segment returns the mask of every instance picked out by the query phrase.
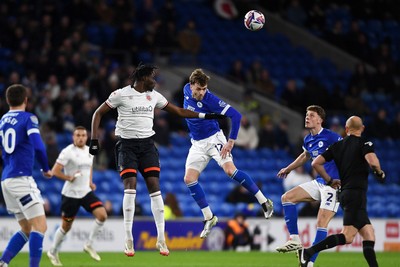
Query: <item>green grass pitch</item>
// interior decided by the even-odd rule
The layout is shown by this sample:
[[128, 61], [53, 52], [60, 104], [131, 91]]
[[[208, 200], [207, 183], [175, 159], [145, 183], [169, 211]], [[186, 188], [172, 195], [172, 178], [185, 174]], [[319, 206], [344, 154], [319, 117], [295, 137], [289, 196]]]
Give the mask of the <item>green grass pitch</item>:
[[[95, 262], [85, 253], [76, 253], [60, 252], [60, 258], [64, 267], [116, 267], [120, 266], [151, 267], [180, 267], [182, 266], [195, 267], [294, 267], [298, 266], [297, 259], [294, 253], [278, 254], [280, 253], [252, 252], [240, 252], [224, 251], [220, 252], [198, 251], [171, 251], [171, 254], [167, 257], [160, 256], [158, 251], [137, 251], [134, 257], [128, 258], [122, 253], [99, 253], [102, 258], [101, 262]], [[314, 267], [327, 267], [350, 266], [354, 267], [367, 266], [362, 253], [337, 252], [331, 253], [321, 253]], [[384, 267], [390, 267], [399, 266], [400, 260], [400, 253], [396, 252], [378, 252], [377, 255], [379, 266]], [[11, 262], [10, 267], [17, 266], [28, 266], [28, 253], [21, 253]], [[48, 267], [52, 266], [44, 252], [40, 267]]]

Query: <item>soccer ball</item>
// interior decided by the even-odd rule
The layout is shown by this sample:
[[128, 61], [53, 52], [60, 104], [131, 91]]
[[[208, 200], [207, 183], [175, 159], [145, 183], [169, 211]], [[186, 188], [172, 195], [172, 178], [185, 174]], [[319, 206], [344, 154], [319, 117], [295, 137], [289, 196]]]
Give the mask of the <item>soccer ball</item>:
[[252, 11], [247, 12], [244, 18], [244, 24], [246, 28], [252, 31], [257, 31], [261, 29], [264, 26], [265, 20], [264, 14], [259, 11], [255, 10], [250, 10]]

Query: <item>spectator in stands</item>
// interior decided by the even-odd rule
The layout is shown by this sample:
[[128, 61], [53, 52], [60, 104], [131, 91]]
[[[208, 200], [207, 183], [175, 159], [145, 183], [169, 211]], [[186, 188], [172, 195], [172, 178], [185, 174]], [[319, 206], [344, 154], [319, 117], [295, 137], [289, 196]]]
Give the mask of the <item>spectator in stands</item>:
[[[269, 219], [273, 213], [273, 204], [271, 200], [267, 199], [248, 174], [240, 170], [234, 165], [231, 153], [240, 127], [241, 114], [234, 108], [217, 97], [208, 90], [208, 82], [211, 78], [204, 73], [202, 69], [196, 69], [190, 74], [189, 82], [183, 87], [184, 95], [184, 108], [202, 112], [213, 112], [217, 114], [223, 114], [230, 118], [231, 124], [231, 130], [228, 141], [220, 128], [219, 123], [215, 120], [205, 122], [195, 119], [187, 119], [187, 124], [190, 131], [192, 145], [187, 156], [184, 181], [188, 188], [191, 195], [201, 210], [205, 219], [203, 231], [199, 234], [201, 238], [206, 238], [217, 223], [219, 219], [213, 213], [207, 201], [203, 189], [198, 180], [200, 175], [211, 159], [214, 159], [223, 170], [230, 178], [243, 186], [256, 198], [263, 210], [265, 219]], [[200, 105], [196, 103], [204, 103]]]
[[332, 118], [331, 123], [329, 129], [334, 132], [335, 132], [341, 136], [344, 137], [346, 136], [345, 130], [342, 125], [340, 121], [339, 117], [336, 116]]
[[225, 237], [224, 250], [231, 250], [229, 249], [244, 251], [249, 251], [251, 247], [252, 241], [252, 237], [249, 231], [249, 227], [244, 214], [238, 212], [234, 217], [234, 218], [228, 221], [225, 230]]
[[332, 29], [326, 33], [326, 40], [331, 44], [341, 49], [346, 49], [346, 45], [345, 34], [343, 30], [343, 24], [341, 20], [337, 20], [334, 24]]
[[179, 32], [178, 33], [178, 41], [182, 52], [184, 57], [188, 59], [190, 63], [192, 63], [196, 62], [196, 57], [200, 50], [202, 41], [201, 37], [197, 31], [195, 21], [192, 19], [187, 22], [187, 23], [185, 28]]
[[275, 140], [277, 148], [283, 150], [284, 150], [287, 152], [291, 152], [291, 144], [289, 140], [288, 129], [289, 131], [289, 124], [288, 120], [284, 119], [282, 119], [279, 123], [277, 129], [276, 127], [275, 135], [276, 135], [274, 140]]
[[377, 71], [372, 77], [373, 90], [374, 89], [383, 89], [382, 91], [386, 94], [393, 94], [396, 89], [396, 87], [393, 74], [389, 69], [385, 62], [381, 62], [377, 67]]
[[[134, 32], [134, 27], [133, 23], [129, 20], [130, 21], [125, 21], [117, 28], [114, 40], [113, 48], [118, 49], [125, 52], [127, 56], [131, 58], [131, 62], [128, 63], [138, 63], [133, 60], [137, 60], [138, 42], [135, 37]], [[122, 61], [125, 59], [121, 58], [119, 59]], [[120, 56], [124, 57], [124, 54]]]
[[261, 119], [261, 128], [259, 132], [259, 148], [263, 148], [276, 149], [276, 144], [275, 140], [276, 136], [275, 131], [275, 126], [271, 118], [269, 117], [265, 117]]
[[297, 87], [296, 82], [294, 79], [290, 79], [286, 81], [286, 86], [281, 96], [281, 103], [286, 106], [298, 112], [302, 112], [304, 109], [304, 95], [302, 92], [301, 93]]
[[88, 253], [96, 261], [102, 260], [93, 247], [94, 240], [96, 236], [101, 230], [107, 218], [107, 214], [102, 202], [94, 193], [96, 186], [93, 182], [92, 177], [93, 169], [93, 156], [88, 153], [89, 148], [86, 144], [88, 136], [85, 128], [78, 126], [73, 130], [73, 143], [62, 150], [57, 160], [52, 169], [53, 174], [58, 178], [65, 181], [62, 193], [62, 203], [61, 207], [62, 215], [62, 225], [56, 230], [51, 248], [47, 253], [47, 255], [54, 266], [63, 266], [58, 255], [61, 245], [67, 234], [70, 230], [81, 205], [87, 211], [93, 214], [95, 221], [90, 231], [87, 242], [83, 246], [84, 251]]
[[228, 73], [227, 78], [233, 81], [234, 82], [244, 85], [247, 81], [246, 75], [246, 71], [244, 70], [243, 63], [241, 60], [237, 59], [232, 63], [232, 65]]
[[325, 29], [325, 14], [319, 2], [314, 2], [311, 8], [306, 10], [308, 10], [308, 18], [306, 22], [307, 27], [311, 29], [313, 29], [311, 30], [319, 35], [321, 35]]
[[252, 125], [256, 127], [257, 130], [259, 126], [260, 116], [260, 102], [256, 99], [254, 98], [252, 90], [246, 90], [243, 95], [240, 105], [242, 107], [244, 112], [245, 112], [248, 119]]
[[54, 114], [52, 106], [48, 98], [42, 98], [40, 101], [39, 105], [37, 105], [35, 109], [35, 113], [39, 119], [42, 124], [50, 122], [54, 118]]
[[263, 67], [260, 60], [258, 59], [257, 59], [253, 61], [250, 67], [247, 72], [247, 81], [253, 84], [253, 85], [257, 83], [261, 78], [263, 69]]
[[257, 148], [259, 142], [259, 138], [258, 136], [256, 127], [250, 122], [246, 115], [243, 115], [241, 119], [240, 126], [237, 138], [235, 143], [237, 147], [248, 150], [253, 150]]
[[264, 69], [261, 71], [261, 75], [259, 80], [255, 82], [255, 87], [260, 93], [269, 98], [274, 100], [275, 98], [275, 85], [272, 79], [271, 79], [269, 71], [266, 69]]
[[364, 62], [358, 62], [355, 66], [349, 82], [349, 88], [353, 87], [353, 86], [360, 89], [361, 91], [365, 90], [369, 90], [371, 86], [371, 76], [367, 70], [366, 65]]
[[352, 86], [349, 91], [344, 98], [346, 110], [350, 110], [358, 114], [365, 114], [369, 111], [367, 107], [363, 101], [360, 95], [361, 91], [358, 87], [354, 86]]
[[163, 114], [157, 109], [156, 111], [155, 109], [154, 120], [154, 126], [153, 128], [155, 132], [154, 139], [154, 140], [157, 145], [164, 146], [170, 146], [170, 130], [168, 122], [165, 116], [165, 114]]
[[183, 216], [183, 215], [178, 202], [174, 193], [168, 192], [165, 197], [165, 199], [164, 204], [165, 202], [164, 208], [164, 212], [165, 220], [172, 220]]
[[387, 111], [382, 108], [377, 111], [377, 112], [369, 126], [368, 136], [371, 137], [382, 139], [389, 138], [391, 133], [390, 132], [390, 127], [387, 116]]

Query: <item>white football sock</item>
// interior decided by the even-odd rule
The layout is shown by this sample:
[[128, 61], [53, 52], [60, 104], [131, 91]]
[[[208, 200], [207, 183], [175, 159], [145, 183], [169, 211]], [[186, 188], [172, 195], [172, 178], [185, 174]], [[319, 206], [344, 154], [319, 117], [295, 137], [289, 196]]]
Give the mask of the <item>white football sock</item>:
[[63, 241], [66, 235], [66, 232], [62, 229], [61, 225], [56, 231], [54, 235], [53, 245], [52, 246], [50, 250], [53, 253], [57, 253], [59, 251], [61, 244]]
[[103, 226], [104, 224], [104, 222], [102, 222], [96, 219], [93, 225], [92, 229], [90, 233], [86, 244], [90, 246], [92, 246], [95, 236], [96, 236]]
[[157, 240], [160, 241], [165, 241], [164, 231], [165, 231], [164, 207], [164, 204], [160, 190], [156, 192], [150, 194], [151, 202], [151, 208], [155, 222], [157, 230]]
[[267, 201], [267, 199], [261, 191], [260, 190], [254, 195], [260, 204], [261, 204]]
[[125, 231], [125, 240], [133, 240], [132, 228], [133, 224], [134, 215], [135, 209], [135, 204], [136, 190], [132, 189], [124, 189], [123, 208], [124, 225]]
[[202, 209], [201, 210], [203, 214], [204, 218], [204, 220], [210, 220], [213, 216], [213, 214], [209, 206], [206, 207]]

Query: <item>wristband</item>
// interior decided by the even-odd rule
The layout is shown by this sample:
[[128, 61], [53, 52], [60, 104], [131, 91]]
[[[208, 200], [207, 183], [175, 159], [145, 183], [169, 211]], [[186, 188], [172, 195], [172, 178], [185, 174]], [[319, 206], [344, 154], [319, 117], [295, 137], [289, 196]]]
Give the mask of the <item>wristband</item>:
[[326, 185], [330, 186], [332, 183], [333, 181], [332, 177], [327, 183], [326, 181]]
[[199, 113], [198, 117], [201, 119], [204, 119], [205, 117], [205, 113]]

